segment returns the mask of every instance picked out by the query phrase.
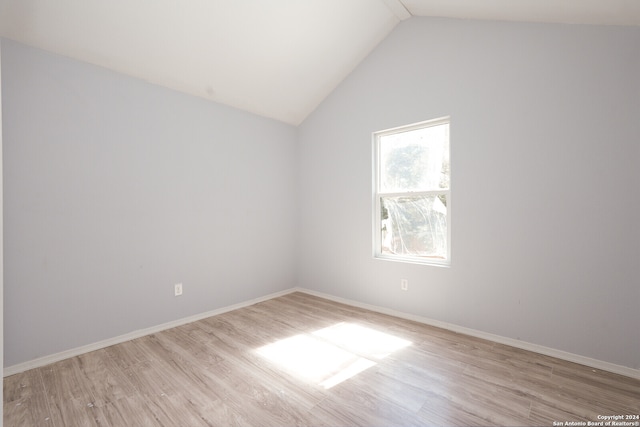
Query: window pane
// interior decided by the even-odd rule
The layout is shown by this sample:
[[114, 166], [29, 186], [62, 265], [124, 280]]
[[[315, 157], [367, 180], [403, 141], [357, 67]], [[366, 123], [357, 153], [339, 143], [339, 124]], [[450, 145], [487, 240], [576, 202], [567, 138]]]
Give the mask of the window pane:
[[386, 254], [405, 255], [447, 259], [447, 199], [445, 194], [440, 195], [389, 197], [381, 197], [381, 253]]
[[385, 192], [429, 191], [449, 188], [449, 124], [442, 124], [380, 137], [379, 147], [380, 165], [380, 191]]

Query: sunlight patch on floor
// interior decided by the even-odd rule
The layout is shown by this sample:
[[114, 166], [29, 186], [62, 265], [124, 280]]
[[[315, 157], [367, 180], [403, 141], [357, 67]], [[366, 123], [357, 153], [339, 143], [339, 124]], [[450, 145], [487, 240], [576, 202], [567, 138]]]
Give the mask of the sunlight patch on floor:
[[392, 353], [411, 344], [409, 341], [359, 325], [345, 322], [337, 324], [314, 332], [310, 334], [302, 334], [283, 339], [257, 349], [258, 354], [274, 362], [284, 369], [291, 373], [328, 389], [342, 382], [375, 365], [376, 361], [388, 356]]

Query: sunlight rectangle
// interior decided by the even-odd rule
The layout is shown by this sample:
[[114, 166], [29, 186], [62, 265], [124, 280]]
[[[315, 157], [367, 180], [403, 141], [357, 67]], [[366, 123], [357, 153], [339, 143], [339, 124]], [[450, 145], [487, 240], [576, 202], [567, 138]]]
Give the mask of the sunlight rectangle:
[[409, 341], [369, 328], [353, 323], [342, 322], [333, 326], [316, 331], [313, 335], [323, 338], [335, 345], [362, 356], [379, 360], [398, 350], [411, 344]]
[[311, 334], [302, 334], [279, 340], [271, 344], [266, 345], [256, 350], [258, 354], [275, 363], [284, 370], [298, 377], [328, 389], [376, 365], [376, 361], [381, 359], [398, 350], [412, 344], [409, 341], [365, 327], [350, 323], [342, 322], [330, 327], [319, 330]]

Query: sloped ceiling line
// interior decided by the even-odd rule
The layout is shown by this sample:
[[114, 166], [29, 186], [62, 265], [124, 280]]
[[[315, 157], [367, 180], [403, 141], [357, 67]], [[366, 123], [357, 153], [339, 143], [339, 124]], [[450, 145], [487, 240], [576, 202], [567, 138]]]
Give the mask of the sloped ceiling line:
[[0, 0], [0, 36], [71, 58], [103, 67], [166, 87], [294, 125], [300, 124], [357, 65], [402, 21], [414, 16], [612, 25], [640, 26], [640, 0], [303, 0], [195, 0], [189, 1], [165, 0]]
[[399, 20], [405, 20], [411, 17], [413, 15], [407, 9], [401, 0], [383, 0]]

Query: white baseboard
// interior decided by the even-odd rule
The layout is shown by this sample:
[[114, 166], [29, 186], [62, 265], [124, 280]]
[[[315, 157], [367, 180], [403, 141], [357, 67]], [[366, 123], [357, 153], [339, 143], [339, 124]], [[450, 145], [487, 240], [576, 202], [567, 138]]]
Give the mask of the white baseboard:
[[491, 341], [498, 343], [576, 363], [600, 370], [618, 374], [633, 378], [640, 379], [640, 369], [635, 369], [551, 348], [489, 333], [444, 322], [415, 315], [409, 314], [386, 308], [367, 304], [352, 300], [342, 298], [331, 295], [302, 288], [296, 288], [295, 290], [300, 292], [341, 303], [417, 322], [463, 334]]
[[337, 302], [413, 321], [467, 335], [522, 349], [591, 367], [597, 369], [635, 378], [640, 380], [640, 370], [611, 363], [539, 345], [464, 327], [449, 323], [401, 312], [391, 309], [372, 305], [327, 294], [303, 288], [296, 287], [240, 303], [180, 319], [152, 327], [135, 331], [109, 339], [32, 360], [4, 368], [3, 377], [23, 372], [27, 370], [37, 368], [76, 356], [179, 326], [209, 317], [224, 313], [295, 292], [300, 292]]
[[274, 293], [258, 298], [232, 305], [187, 317], [148, 328], [138, 330], [122, 335], [105, 340], [35, 359], [4, 368], [3, 377], [5, 377], [43, 366], [90, 352], [159, 332], [199, 320], [231, 311], [291, 293], [297, 289], [289, 289], [287, 290]]

